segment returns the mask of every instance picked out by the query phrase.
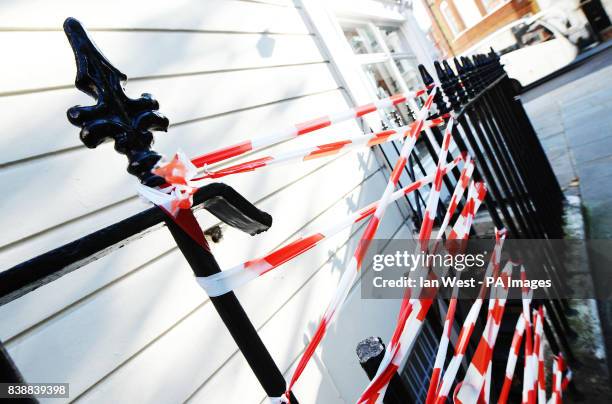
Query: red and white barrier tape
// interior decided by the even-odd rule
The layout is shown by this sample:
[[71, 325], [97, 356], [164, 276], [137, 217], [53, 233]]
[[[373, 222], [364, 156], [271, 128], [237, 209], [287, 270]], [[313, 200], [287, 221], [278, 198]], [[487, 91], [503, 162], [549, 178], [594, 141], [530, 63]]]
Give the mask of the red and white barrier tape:
[[341, 122], [360, 117], [383, 108], [391, 107], [404, 102], [408, 100], [425, 94], [426, 90], [422, 89], [415, 91], [396, 95], [367, 104], [293, 125], [281, 131], [264, 136], [258, 137], [225, 147], [216, 150], [196, 157], [191, 160], [196, 167], [202, 167], [234, 157], [287, 140], [292, 139]]
[[[209, 172], [197, 177], [197, 167], [181, 152], [177, 152], [170, 161], [163, 161], [152, 171], [156, 174], [161, 176], [167, 181], [167, 185], [156, 188], [151, 188], [141, 184], [137, 184], [137, 191], [146, 200], [164, 208], [175, 216], [179, 209], [189, 209], [192, 205], [192, 195], [210, 179], [218, 178], [240, 173], [253, 171], [268, 166], [295, 161], [306, 161], [336, 154], [343, 150], [350, 150], [365, 147], [370, 147], [383, 143], [405, 138], [417, 123], [417, 121], [408, 126], [380, 132], [374, 134], [357, 136], [336, 142], [272, 155], [248, 161], [215, 171]], [[439, 126], [445, 122], [443, 117], [426, 121], [423, 125], [427, 127]]]
[[[229, 292], [268, 272], [290, 260], [302, 254], [353, 224], [358, 223], [374, 214], [379, 202], [379, 200], [371, 204], [315, 233], [302, 237], [259, 258], [253, 259], [231, 268], [210, 276], [196, 278], [201, 287], [206, 291], [209, 296], [218, 296]], [[403, 188], [393, 193], [390, 200], [392, 202], [434, 181], [435, 176], [433, 174], [422, 178]], [[460, 156], [444, 167], [444, 172], [448, 174], [461, 160]]]
[[[530, 308], [532, 291], [523, 286], [522, 293], [522, 303], [523, 315], [526, 321], [525, 330], [525, 364], [522, 391], [522, 400], [523, 404], [535, 404], [536, 400], [536, 391], [535, 387], [537, 370], [537, 358], [534, 357], [533, 352], [533, 327], [531, 319], [531, 312]], [[521, 266], [521, 279], [524, 283], [527, 279], [526, 272], [524, 266]]]
[[[359, 403], [374, 397], [383, 396], [389, 379], [395, 371], [394, 357], [399, 351], [401, 337], [403, 333], [403, 326], [408, 319], [412, 312], [414, 306], [410, 297], [411, 291], [407, 290], [402, 303], [395, 332], [379, 367], [377, 374], [361, 397]], [[443, 165], [446, 159], [450, 145], [454, 120], [450, 119], [446, 129], [441, 150], [438, 156], [438, 165], [436, 169], [436, 178], [434, 181], [434, 185], [430, 191], [422, 223], [419, 234], [419, 247], [422, 252], [428, 249], [428, 242], [430, 238], [440, 196], [443, 171]], [[428, 310], [425, 303], [421, 308], [424, 311]], [[404, 357], [400, 352], [400, 358]]]
[[474, 163], [470, 156], [467, 155], [465, 164], [460, 176], [460, 178], [456, 186], [450, 201], [446, 214], [435, 238], [437, 240], [441, 239], [443, 231], [447, 228], [449, 222], [454, 215], [459, 202], [469, 185], [474, 169]]
[[[470, 308], [461, 329], [458, 339], [454, 355], [444, 373], [442, 381], [436, 400], [436, 404], [445, 404], [449, 396], [450, 390], [454, 382], [467, 348], [470, 339], [474, 329], [477, 318], [483, 303], [483, 299], [487, 289], [486, 283], [483, 283], [479, 295]], [[496, 229], [496, 242], [485, 274], [485, 278], [489, 277], [493, 274], [499, 273], [499, 269], [501, 256], [501, 252], [506, 235], [505, 229], [499, 230]]]
[[508, 356], [508, 359], [505, 371], [505, 377], [500, 396], [498, 400], [498, 404], [506, 404], [508, 399], [516, 365], [517, 362], [521, 344], [525, 330], [525, 320], [522, 312], [518, 317], [518, 318]]
[[537, 386], [538, 404], [546, 404], [546, 387], [544, 363], [543, 346], [542, 339], [543, 341], [543, 318], [544, 314], [542, 306], [538, 310], [534, 310], [534, 331], [535, 335], [534, 340], [534, 356], [537, 363]]
[[303, 354], [290, 380], [285, 396], [288, 397], [291, 390], [303, 371], [318, 345], [323, 338], [330, 323], [335, 319], [360, 271], [363, 259], [374, 237], [380, 222], [388, 206], [391, 202], [391, 198], [398, 181], [423, 127], [425, 119], [432, 105], [437, 90], [434, 86], [423, 107], [417, 114], [416, 124], [412, 128], [402, 147], [399, 157], [394, 167], [384, 192], [378, 204], [373, 216], [368, 223], [355, 252], [341, 278], [335, 293], [322, 318], [316, 331]]
[[436, 170], [434, 183], [429, 195], [425, 211], [423, 215], [423, 220], [419, 234], [419, 240], [421, 244], [421, 250], [426, 251], [428, 247], [429, 238], [430, 239], [439, 201], [444, 173], [444, 165], [446, 161], [452, 138], [452, 131], [454, 124], [454, 119], [450, 118], [446, 127], [441, 150], [438, 156], [438, 162]]
[[[463, 381], [459, 386], [455, 398], [455, 403], [476, 403], [481, 395], [483, 389], [490, 369], [493, 351], [503, 316], [505, 308], [506, 299], [510, 285], [509, 281], [512, 275], [513, 263], [508, 261], [499, 275], [495, 277], [497, 283], [498, 278], [504, 284], [501, 287], [496, 285], [491, 289], [487, 319], [486, 325]], [[485, 389], [484, 391], [485, 401], [490, 392]]]
[[[439, 385], [440, 378], [443, 366], [446, 359], [447, 352], [450, 341], [450, 335], [453, 325], [457, 302], [457, 298], [459, 289], [457, 284], [455, 284], [445, 317], [443, 330], [430, 379], [430, 383], [426, 399], [426, 404], [432, 404], [435, 399]], [[436, 236], [436, 240], [441, 239], [443, 232], [454, 213], [460, 199], [463, 195], [467, 187], [474, 169], [474, 165], [470, 158], [468, 157], [452, 196], [448, 209], [441, 226]], [[462, 273], [458, 271], [455, 276], [459, 279]], [[466, 200], [468, 206], [470, 203], [470, 195]], [[476, 202], [479, 207], [480, 203], [477, 197]], [[436, 245], [434, 251], [438, 250]], [[479, 209], [476, 206], [474, 210]], [[472, 207], [469, 205], [468, 210]]]
[[561, 389], [562, 392], [566, 391], [572, 379], [573, 375], [572, 371], [571, 370], [568, 366], [562, 353], [559, 353], [558, 357], [561, 359], [561, 370], [566, 372], [564, 377], [563, 375], [563, 377]]
[[197, 190], [191, 183], [192, 179], [197, 175], [197, 169], [182, 152], [178, 151], [171, 160], [160, 164], [151, 172], [162, 177], [173, 186], [162, 188], [152, 188], [137, 182], [136, 189], [140, 196], [158, 206], [162, 207], [173, 216], [176, 217], [180, 209], [189, 209], [192, 205], [193, 199], [193, 195]]
[[[214, 171], [210, 171], [199, 177], [194, 179], [194, 181], [209, 179], [219, 178], [234, 174], [254, 171], [261, 168], [293, 161], [306, 161], [338, 154], [343, 151], [373, 146], [392, 141], [402, 139], [409, 134], [411, 129], [417, 122], [410, 125], [390, 130], [383, 131], [372, 134], [364, 134], [348, 138], [334, 142], [271, 155], [251, 160], [218, 170]], [[443, 118], [436, 118], [425, 122], [424, 127], [432, 127], [441, 125], [445, 122]]]
[[[368, 403], [381, 401], [384, 396], [388, 384], [395, 373], [405, 361], [420, 330], [427, 314], [433, 302], [433, 296], [438, 288], [428, 288], [426, 298], [421, 293], [421, 288], [417, 287], [414, 291], [408, 289], [404, 298], [394, 333], [379, 367], [377, 373], [360, 397], [357, 403]], [[476, 186], [472, 186], [468, 202], [464, 210], [470, 212], [459, 217], [456, 224], [458, 234], [463, 238], [465, 233], [469, 233], [473, 217], [475, 213], [474, 209], [475, 205], [474, 198], [481, 194]], [[418, 276], [423, 277], [434, 275], [428, 268], [418, 268]], [[411, 299], [411, 295], [417, 296]], [[485, 184], [480, 184], [483, 188]], [[424, 233], [427, 237], [431, 236]]]
[[548, 402], [548, 404], [562, 404], [562, 395], [563, 391], [562, 386], [562, 378], [563, 380], [562, 371], [562, 359], [558, 356], [554, 356], [553, 362], [552, 373], [552, 393], [551, 397]]

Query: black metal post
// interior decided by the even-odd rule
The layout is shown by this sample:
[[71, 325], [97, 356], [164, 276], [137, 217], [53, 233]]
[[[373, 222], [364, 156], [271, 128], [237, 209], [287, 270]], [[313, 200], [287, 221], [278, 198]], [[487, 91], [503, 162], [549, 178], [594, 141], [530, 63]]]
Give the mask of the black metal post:
[[[94, 148], [108, 139], [115, 140], [115, 150], [127, 156], [129, 162], [128, 172], [138, 177], [143, 184], [149, 186], [163, 185], [165, 181], [151, 171], [161, 156], [150, 149], [153, 139], [152, 131], [159, 130], [166, 131], [169, 123], [167, 119], [158, 112], [159, 104], [148, 93], [137, 99], [129, 99], [120, 84], [128, 78], [112, 65], [95, 46], [80, 23], [71, 17], [64, 22], [64, 30], [73, 49], [77, 66], [76, 88], [98, 100], [96, 105], [84, 107], [79, 106], [68, 109], [68, 120], [81, 128], [80, 138], [87, 147]], [[267, 395], [271, 397], [280, 397], [286, 390], [285, 380], [234, 293], [230, 293], [210, 299]], [[165, 221], [179, 248], [187, 260], [196, 276], [207, 276], [221, 272], [191, 211], [179, 211], [186, 221], [179, 221], [166, 216]], [[217, 216], [231, 225], [251, 234], [256, 234], [271, 226], [271, 217], [260, 211], [238, 194], [229, 207], [211, 197], [211, 208], [217, 210]], [[184, 224], [191, 225], [196, 229], [196, 237], [185, 228]], [[292, 396], [292, 403], [298, 401]]]
[[[364, 370], [371, 381], [376, 374], [380, 364], [385, 354], [386, 348], [381, 338], [377, 337], [370, 337], [359, 342], [356, 348], [356, 352], [361, 366]], [[385, 404], [403, 404], [410, 403], [410, 394], [408, 389], [402, 381], [399, 375], [396, 372], [390, 381], [383, 400]]]
[[[0, 342], [0, 383], [25, 383], [25, 381], [6, 350], [1, 340]], [[20, 399], [11, 400], [11, 402], [15, 401], [25, 403], [38, 403], [38, 400], [32, 397], [18, 398]]]

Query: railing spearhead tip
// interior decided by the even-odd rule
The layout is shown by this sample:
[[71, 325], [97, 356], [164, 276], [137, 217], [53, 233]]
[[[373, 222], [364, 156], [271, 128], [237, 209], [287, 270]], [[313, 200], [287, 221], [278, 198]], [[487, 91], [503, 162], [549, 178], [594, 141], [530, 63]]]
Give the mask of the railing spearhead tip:
[[456, 69], [458, 74], [460, 75], [464, 73], [464, 68], [460, 61], [455, 57], [453, 61], [454, 61], [455, 69]]
[[[77, 75], [75, 80], [75, 84], [78, 89], [95, 98], [98, 94], [99, 86], [95, 81], [97, 74], [93, 71], [97, 68], [107, 70], [107, 74], [120, 82], [127, 81], [127, 76], [112, 65], [97, 47], [90, 37], [80, 21], [72, 17], [68, 17], [64, 22], [63, 27], [64, 31], [73, 50], [77, 67]], [[95, 63], [99, 64], [97, 67]]]
[[445, 60], [443, 61], [443, 65], [446, 75], [449, 77], [453, 77], [455, 76], [454, 72], [452, 68], [447, 60]]
[[439, 61], [435, 61], [434, 63], [435, 71], [436, 69], [436, 74], [443, 85], [446, 79], [447, 79], [446, 74]]
[[418, 69], [424, 84], [428, 86], [434, 83], [434, 79], [433, 78], [427, 70], [425, 66], [421, 64], [418, 64]]
[[162, 178], [150, 173], [161, 156], [152, 150], [153, 136], [151, 131], [167, 131], [170, 121], [158, 111], [160, 104], [149, 94], [143, 94], [139, 99], [131, 99], [125, 93], [121, 84], [127, 80], [127, 76], [114, 66], [100, 51], [88, 35], [86, 30], [77, 19], [70, 17], [65, 20], [63, 27], [74, 54], [77, 70], [75, 82], [76, 87], [96, 100], [96, 104], [91, 106], [75, 106], [68, 109], [67, 118], [72, 124], [81, 128], [80, 139], [88, 148], [94, 148], [109, 139], [115, 140], [115, 150], [128, 157], [128, 172], [136, 176], [146, 185], [160, 185], [165, 182]]

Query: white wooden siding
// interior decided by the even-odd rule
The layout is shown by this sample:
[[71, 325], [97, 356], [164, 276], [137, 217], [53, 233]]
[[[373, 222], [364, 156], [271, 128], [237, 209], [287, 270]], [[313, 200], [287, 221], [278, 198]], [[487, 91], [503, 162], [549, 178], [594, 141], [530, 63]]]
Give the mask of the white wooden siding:
[[[110, 143], [89, 151], [78, 142], [78, 129], [66, 122], [65, 109], [77, 104], [88, 105], [93, 101], [73, 88], [75, 72], [73, 57], [60, 27], [65, 17], [74, 16], [86, 24], [94, 40], [113, 63], [130, 77], [125, 89], [132, 97], [148, 91], [160, 101], [160, 110], [172, 120], [169, 132], [156, 134], [155, 149], [168, 155], [182, 147], [190, 156], [349, 106], [346, 93], [304, 21], [302, 7], [289, 0], [82, 1], [78, 0], [38, 1], [0, 3], [0, 48], [3, 53], [3, 74], [0, 80], [0, 113], [4, 130], [0, 140], [0, 181], [6, 188], [0, 220], [0, 271], [147, 208], [134, 194], [134, 180], [125, 172], [126, 158], [117, 154]], [[27, 381], [71, 382], [71, 399], [87, 402], [145, 402], [260, 403], [264, 394], [203, 291], [194, 283], [192, 273], [166, 229], [161, 227], [142, 238], [0, 308], [0, 337]], [[335, 158], [231, 177], [225, 181], [274, 217], [273, 228], [255, 238], [224, 226], [224, 239], [211, 247], [224, 269], [290, 241], [379, 198], [389, 174], [371, 152], [341, 154]], [[289, 375], [348, 261], [364, 224], [348, 229], [280, 269], [238, 290], [237, 294], [282, 371]], [[295, 390], [302, 402], [352, 402], [367, 381], [353, 353], [357, 341], [370, 335], [389, 337], [398, 306], [396, 301], [361, 301], [358, 284], [351, 294], [348, 305]], [[356, 122], [348, 122], [273, 148], [279, 150], [332, 140], [359, 132]], [[402, 212], [394, 205], [389, 211], [379, 233], [380, 237], [410, 236]], [[197, 216], [203, 227], [215, 225], [218, 220], [203, 210]]]

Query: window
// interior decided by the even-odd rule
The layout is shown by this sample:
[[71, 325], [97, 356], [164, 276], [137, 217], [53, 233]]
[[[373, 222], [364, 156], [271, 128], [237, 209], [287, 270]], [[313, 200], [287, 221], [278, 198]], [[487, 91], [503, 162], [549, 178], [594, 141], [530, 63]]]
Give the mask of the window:
[[488, 13], [490, 13], [494, 11], [502, 5], [508, 2], [508, 0], [481, 0], [482, 3]]
[[479, 23], [483, 16], [481, 15], [480, 11], [473, 0], [454, 0], [454, 4], [462, 19], [466, 27], [469, 28]]
[[394, 61], [397, 66], [400, 73], [405, 83], [412, 89], [416, 88], [420, 86], [420, 76], [418, 72], [418, 64], [415, 57], [400, 57], [398, 58], [394, 58]]
[[356, 54], [366, 54], [370, 53], [381, 52], [381, 48], [369, 30], [359, 27], [361, 28], [345, 28], [344, 31], [345, 36], [351, 47]]
[[375, 93], [378, 98], [384, 98], [397, 93], [401, 92], [396, 80], [395, 81], [384, 62], [372, 63], [363, 66], [363, 69], [370, 84]]
[[453, 35], [456, 36], [458, 35], [460, 31], [459, 24], [446, 1], [443, 1], [440, 5], [440, 10], [445, 20], [447, 25], [451, 30]]
[[[418, 64], [415, 56], [399, 28], [394, 26], [378, 26], [371, 23], [363, 23], [359, 24], [351, 23], [343, 28], [343, 32], [353, 51], [356, 61], [360, 64], [369, 88], [375, 98], [384, 98], [388, 96], [421, 87], [420, 76], [417, 68]], [[404, 122], [409, 122], [410, 118], [406, 105], [400, 105], [395, 108]]]

